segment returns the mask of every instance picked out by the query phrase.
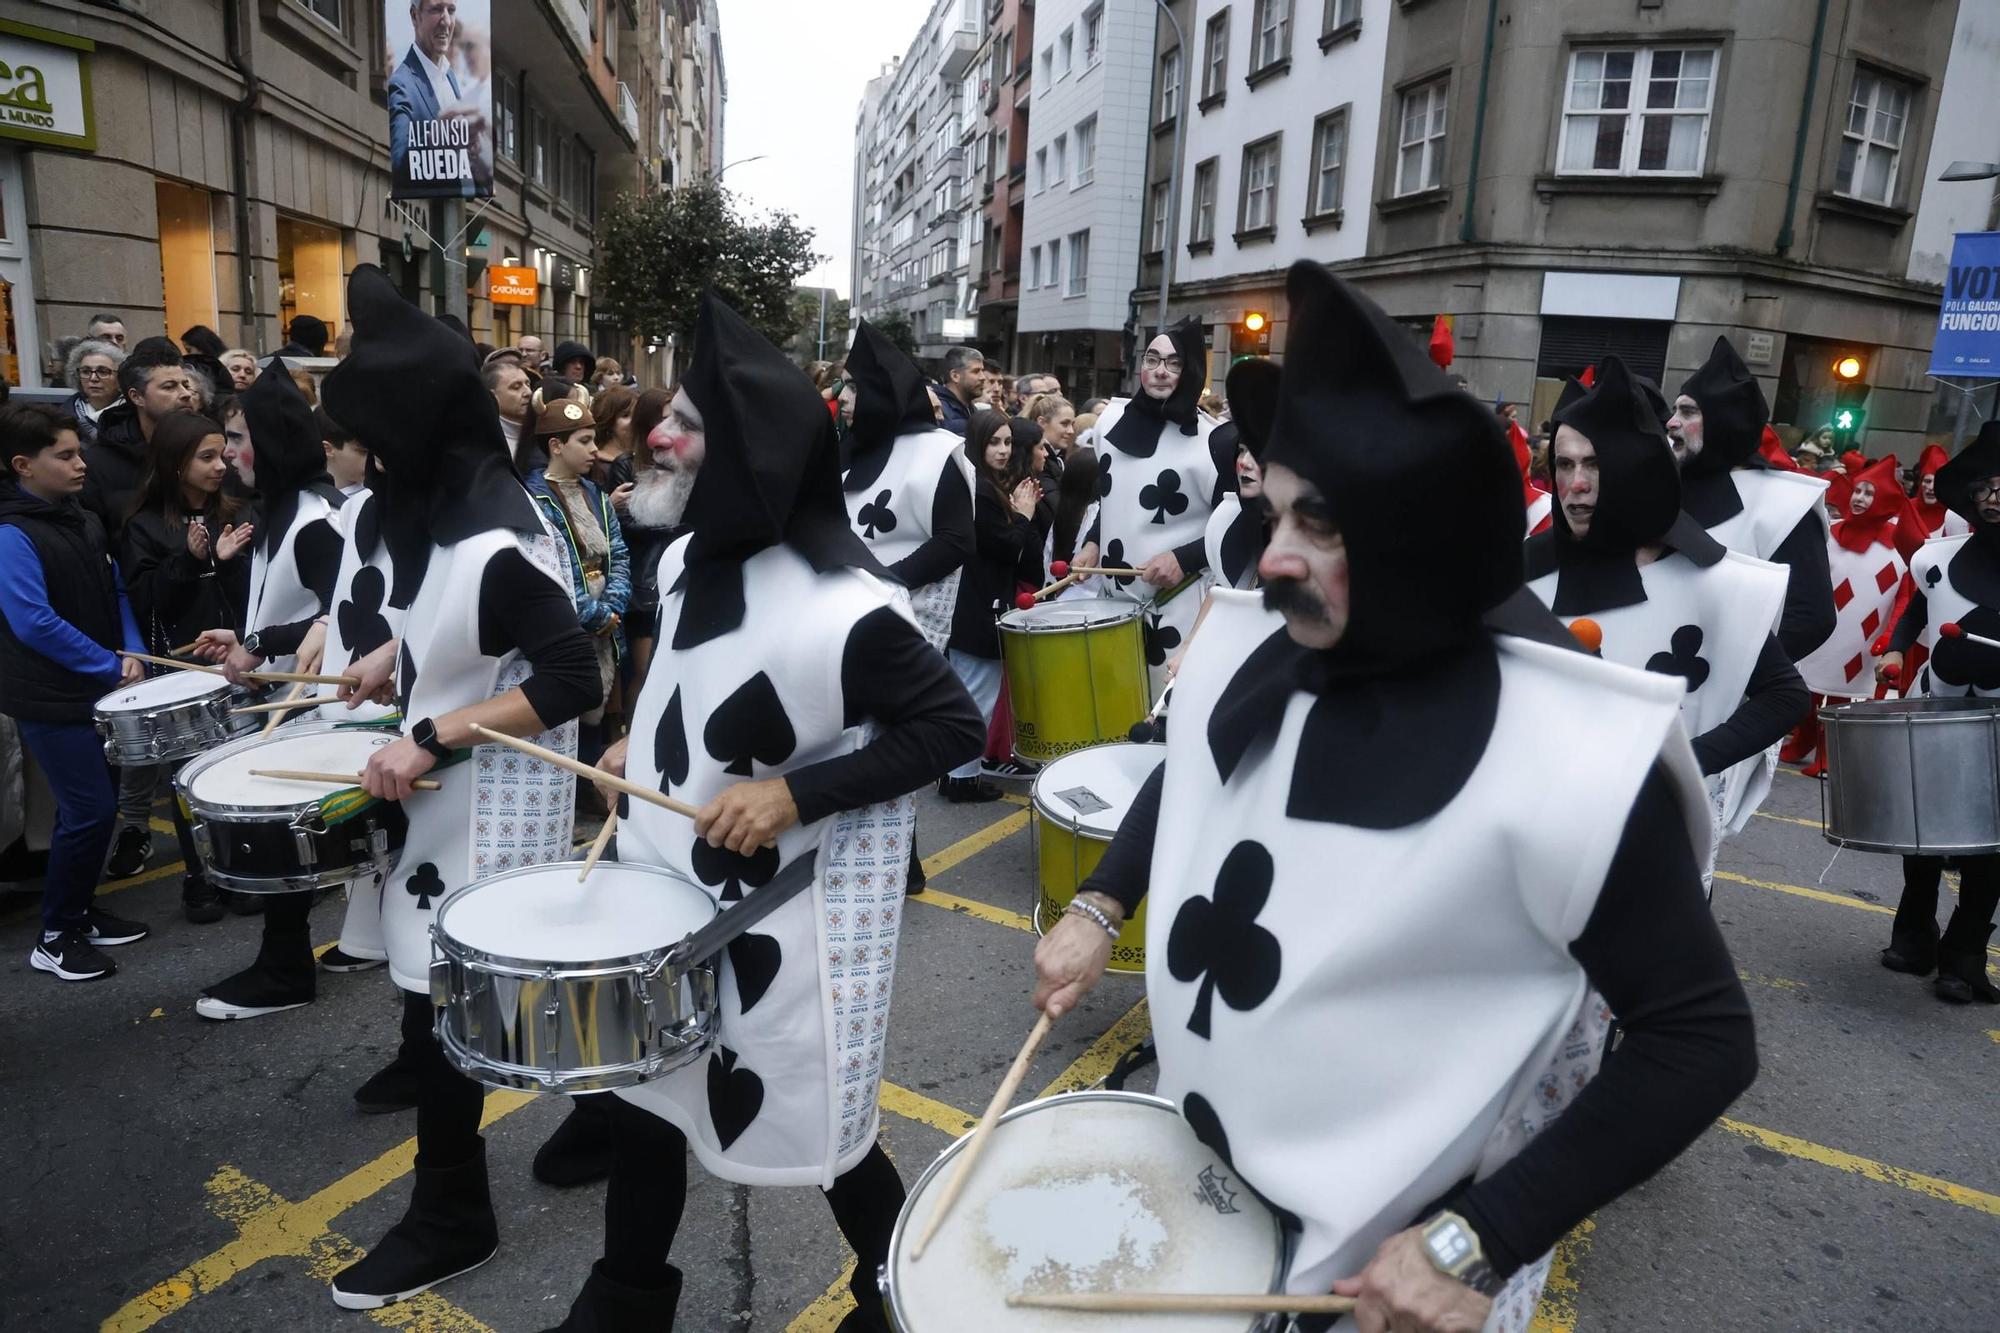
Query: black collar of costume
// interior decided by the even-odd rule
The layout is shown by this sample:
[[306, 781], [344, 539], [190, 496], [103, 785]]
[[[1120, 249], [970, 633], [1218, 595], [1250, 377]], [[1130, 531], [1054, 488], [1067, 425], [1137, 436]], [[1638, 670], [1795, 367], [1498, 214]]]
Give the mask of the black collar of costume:
[[[1586, 616], [1646, 602], [1643, 574], [1631, 551], [1601, 550], [1560, 538], [1555, 526], [1528, 540], [1523, 551], [1529, 581], [1557, 572], [1557, 585], [1550, 609], [1556, 616]], [[1694, 517], [1682, 512], [1660, 542], [1702, 568], [1713, 567], [1728, 551]]]
[[1712, 528], [1740, 514], [1746, 507], [1729, 471], [1695, 474], [1683, 470], [1681, 478], [1681, 497], [1683, 510], [1706, 528]]

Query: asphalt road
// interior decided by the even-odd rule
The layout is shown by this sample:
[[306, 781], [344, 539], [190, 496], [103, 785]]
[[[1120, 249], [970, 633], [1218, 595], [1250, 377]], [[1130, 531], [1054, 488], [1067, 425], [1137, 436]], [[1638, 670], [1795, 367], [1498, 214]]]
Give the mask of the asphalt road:
[[[116, 887], [107, 904], [155, 926], [149, 941], [117, 951], [120, 975], [102, 983], [66, 986], [30, 969], [33, 896], [0, 894], [0, 1130], [10, 1169], [0, 1175], [0, 1328], [28, 1330], [355, 1330], [373, 1325], [451, 1333], [535, 1331], [558, 1323], [600, 1248], [602, 1187], [562, 1192], [532, 1181], [528, 1161], [564, 1112], [558, 1101], [497, 1094], [489, 1101], [489, 1158], [504, 1244], [496, 1261], [422, 1300], [367, 1316], [336, 1310], [325, 1283], [399, 1216], [407, 1201], [413, 1115], [366, 1117], [351, 1110], [351, 1090], [394, 1052], [396, 1000], [382, 972], [322, 977], [318, 1003], [281, 1016], [233, 1024], [204, 1023], [190, 1007], [201, 986], [239, 968], [256, 950], [256, 918], [192, 927], [178, 917], [176, 872]], [[1724, 846], [1714, 904], [1758, 1012], [1763, 1075], [1728, 1117], [1668, 1170], [1586, 1223], [1564, 1246], [1539, 1327], [1549, 1330], [2000, 1330], [2000, 1009], [1945, 1007], [1922, 984], [1877, 965], [1899, 881], [1894, 859], [1831, 851], [1818, 835], [1818, 785], [1785, 773], [1754, 826]], [[885, 1143], [910, 1182], [985, 1103], [1034, 1017], [1028, 1005], [1032, 864], [1020, 806], [949, 807], [924, 799], [919, 846], [950, 863], [905, 916], [883, 1116]], [[688, 1275], [681, 1328], [828, 1331], [843, 1313], [845, 1254], [815, 1190], [743, 1190], [696, 1172], [675, 1259]], [[1115, 977], [1048, 1039], [1025, 1088], [1088, 1084], [1146, 1029], [1139, 981]], [[330, 944], [339, 926], [337, 902], [315, 910], [315, 941]], [[154, 873], [173, 860], [171, 837], [157, 837]]]

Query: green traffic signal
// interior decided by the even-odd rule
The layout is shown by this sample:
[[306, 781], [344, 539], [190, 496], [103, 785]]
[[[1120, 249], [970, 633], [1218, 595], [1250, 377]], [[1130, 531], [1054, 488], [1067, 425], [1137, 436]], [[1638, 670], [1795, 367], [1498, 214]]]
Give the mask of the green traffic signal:
[[1856, 414], [1853, 409], [1843, 408], [1837, 412], [1834, 423], [1837, 429], [1844, 430], [1852, 430], [1856, 424]]

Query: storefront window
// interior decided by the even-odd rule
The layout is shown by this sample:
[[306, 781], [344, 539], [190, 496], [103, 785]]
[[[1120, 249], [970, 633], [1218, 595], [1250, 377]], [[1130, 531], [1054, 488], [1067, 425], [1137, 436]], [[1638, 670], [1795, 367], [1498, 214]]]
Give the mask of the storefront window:
[[208, 191], [163, 181], [156, 183], [156, 200], [167, 334], [177, 340], [182, 332], [197, 323], [214, 329], [219, 323], [215, 285], [215, 257], [211, 219], [211, 197]]
[[13, 387], [36, 387], [43, 383], [37, 361], [32, 274], [27, 263], [27, 229], [24, 217], [24, 203], [19, 160], [13, 152], [0, 149], [0, 380]]
[[279, 215], [277, 226], [281, 329], [289, 328], [293, 316], [304, 313], [316, 316], [334, 333], [342, 328], [342, 279], [343, 267], [340, 235], [337, 229]]

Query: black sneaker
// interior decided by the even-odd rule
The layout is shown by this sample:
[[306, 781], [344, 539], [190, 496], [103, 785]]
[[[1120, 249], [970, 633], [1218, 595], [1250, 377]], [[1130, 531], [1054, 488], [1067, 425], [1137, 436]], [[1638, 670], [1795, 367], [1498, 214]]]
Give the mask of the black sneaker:
[[149, 927], [142, 923], [118, 917], [99, 907], [91, 906], [87, 913], [85, 935], [93, 946], [118, 946], [133, 943], [146, 938], [150, 932]]
[[315, 997], [314, 975], [308, 957], [301, 977], [294, 970], [266, 967], [261, 958], [258, 963], [208, 988], [195, 1002], [197, 1016], [216, 1021], [249, 1019], [286, 1011], [312, 1003]]
[[1000, 789], [976, 777], [955, 778], [947, 777], [939, 780], [938, 793], [949, 803], [983, 803], [998, 800], [1003, 794]]
[[330, 973], [349, 973], [365, 971], [385, 965], [386, 959], [365, 958], [348, 953], [336, 945], [319, 957], [319, 967]]
[[183, 877], [182, 894], [182, 908], [185, 919], [192, 924], [206, 924], [218, 921], [224, 916], [225, 910], [220, 893], [203, 875], [191, 874]]
[[105, 867], [106, 877], [113, 879], [122, 879], [134, 876], [144, 870], [150, 855], [152, 838], [150, 828], [128, 824], [119, 829]]
[[983, 761], [980, 768], [981, 775], [988, 778], [1007, 780], [1022, 780], [1031, 779], [1039, 773], [1040, 765], [1016, 758], [1011, 757], [1001, 762]]
[[39, 942], [31, 953], [30, 964], [34, 969], [52, 973], [60, 980], [74, 982], [95, 980], [114, 975], [117, 969], [112, 960], [95, 948], [80, 929], [61, 932], [57, 939]]

